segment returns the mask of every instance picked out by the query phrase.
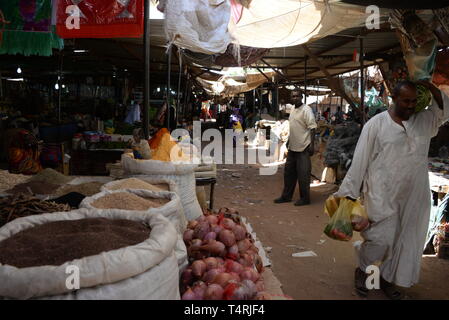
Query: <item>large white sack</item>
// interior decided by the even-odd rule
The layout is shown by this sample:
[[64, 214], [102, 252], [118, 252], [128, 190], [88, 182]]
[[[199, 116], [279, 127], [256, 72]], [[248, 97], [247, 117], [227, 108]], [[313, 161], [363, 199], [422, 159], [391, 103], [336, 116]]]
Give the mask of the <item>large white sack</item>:
[[[116, 284], [123, 294], [115, 298], [126, 299], [179, 299], [179, 270], [174, 250], [178, 241], [178, 234], [172, 223], [160, 214], [149, 215], [142, 212], [127, 213], [114, 211], [108, 213], [85, 209], [80, 209], [75, 211], [37, 215], [17, 219], [0, 228], [0, 242], [23, 230], [49, 222], [97, 218], [125, 219], [147, 223], [152, 228], [150, 237], [139, 244], [67, 262], [59, 266], [44, 266], [25, 268], [17, 268], [12, 266], [0, 264], [0, 297], [19, 299], [27, 299], [41, 297], [49, 297], [74, 293], [76, 290], [66, 288], [67, 275], [66, 270], [69, 265], [78, 267], [80, 271], [80, 288], [72, 298], [82, 297], [94, 299], [101, 299], [112, 298], [108, 288], [102, 286]], [[149, 287], [131, 279], [142, 274]]]
[[[173, 277], [169, 275], [178, 273], [177, 260], [175, 256], [171, 255], [148, 271], [134, 277], [114, 283], [80, 290], [62, 295], [48, 296], [39, 298], [35, 298], [41, 300], [130, 300], [180, 300], [180, 294], [179, 289], [175, 284], [177, 277]], [[155, 274], [166, 275], [155, 281]]]
[[196, 195], [196, 183], [194, 170], [197, 168], [197, 164], [177, 162], [169, 162], [153, 160], [135, 160], [131, 154], [122, 154], [122, 165], [127, 175], [131, 175], [139, 179], [138, 175], [150, 176], [155, 179], [166, 179], [173, 180], [177, 185], [178, 189], [185, 215], [188, 221], [196, 219], [203, 214]]
[[165, 28], [167, 40], [173, 43], [178, 47], [201, 53], [210, 54], [224, 53], [231, 41], [231, 38], [228, 29], [231, 13], [230, 1], [226, 0], [167, 0], [165, 8]]

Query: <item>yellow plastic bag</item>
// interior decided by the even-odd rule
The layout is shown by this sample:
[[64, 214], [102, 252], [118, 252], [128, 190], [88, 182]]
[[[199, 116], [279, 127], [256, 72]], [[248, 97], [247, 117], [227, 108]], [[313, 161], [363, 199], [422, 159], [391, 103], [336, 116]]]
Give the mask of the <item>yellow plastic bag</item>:
[[352, 226], [354, 231], [360, 232], [366, 229], [369, 225], [369, 221], [368, 216], [364, 208], [359, 200], [355, 201], [350, 201], [354, 204], [353, 205], [351, 213], [351, 220]]
[[344, 198], [342, 198], [339, 203], [338, 209], [333, 213], [329, 222], [324, 229], [324, 233], [331, 238], [337, 240], [344, 241], [348, 241], [352, 239], [353, 231], [351, 220], [352, 205], [352, 201]]
[[353, 201], [345, 198], [341, 198], [330, 196], [325, 203], [324, 212], [331, 218], [325, 229], [325, 234], [334, 239], [338, 240], [347, 241], [352, 238], [352, 231], [360, 232], [366, 229], [369, 225], [369, 221], [367, 213], [359, 200]]
[[324, 210], [326, 214], [330, 217], [332, 217], [337, 210], [338, 209], [341, 198], [330, 196], [326, 201]]

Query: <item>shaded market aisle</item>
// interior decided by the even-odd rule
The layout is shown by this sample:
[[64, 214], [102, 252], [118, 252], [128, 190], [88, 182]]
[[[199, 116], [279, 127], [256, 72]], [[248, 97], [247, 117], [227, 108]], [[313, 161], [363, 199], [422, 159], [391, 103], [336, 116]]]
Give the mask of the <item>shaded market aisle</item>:
[[[216, 187], [214, 208], [217, 209], [224, 206], [236, 208], [243, 216], [247, 217], [262, 244], [266, 249], [272, 264], [272, 270], [281, 283], [284, 294], [296, 299], [360, 299], [353, 290], [353, 275], [355, 264], [355, 255], [352, 243], [360, 238], [358, 232], [349, 243], [332, 240], [322, 233], [328, 219], [323, 212], [324, 200], [333, 192], [331, 185], [312, 187], [312, 205], [304, 207], [295, 207], [292, 203], [274, 204], [272, 200], [280, 195], [283, 183], [283, 165], [274, 176], [260, 176], [257, 165], [218, 165], [218, 183]], [[434, 256], [425, 256], [423, 259], [420, 283], [414, 287], [406, 290], [409, 299], [449, 299], [449, 260], [438, 259]], [[317, 257], [292, 257], [292, 253], [313, 251]], [[386, 299], [382, 292], [375, 291], [370, 294], [369, 299]], [[298, 197], [297, 189], [294, 196]]]

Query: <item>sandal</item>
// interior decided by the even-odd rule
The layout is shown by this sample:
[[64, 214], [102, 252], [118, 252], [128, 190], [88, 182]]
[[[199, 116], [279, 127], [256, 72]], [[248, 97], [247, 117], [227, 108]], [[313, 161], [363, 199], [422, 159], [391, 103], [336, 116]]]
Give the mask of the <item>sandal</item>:
[[366, 286], [366, 280], [368, 276], [368, 275], [359, 268], [356, 268], [355, 273], [355, 288], [358, 295], [362, 297], [367, 297], [369, 291], [367, 287]]
[[398, 289], [394, 284], [388, 282], [381, 277], [381, 288], [387, 297], [392, 300], [401, 300], [405, 297], [404, 296], [403, 292]]

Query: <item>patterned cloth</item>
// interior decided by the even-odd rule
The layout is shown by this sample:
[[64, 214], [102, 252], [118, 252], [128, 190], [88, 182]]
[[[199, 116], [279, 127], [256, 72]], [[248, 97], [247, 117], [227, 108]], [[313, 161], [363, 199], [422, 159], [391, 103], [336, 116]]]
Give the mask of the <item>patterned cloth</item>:
[[20, 129], [14, 133], [12, 138], [9, 143], [8, 152], [9, 170], [11, 173], [22, 174], [35, 174], [41, 171], [42, 167], [39, 158], [38, 141], [28, 130]]

